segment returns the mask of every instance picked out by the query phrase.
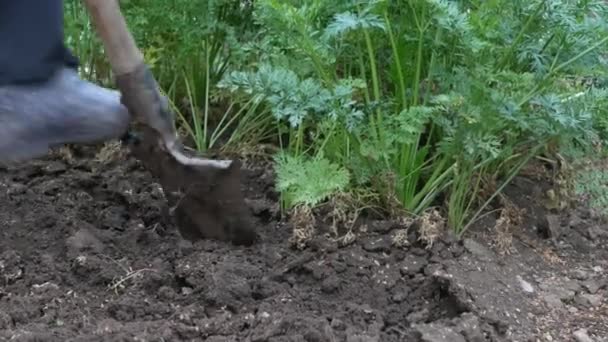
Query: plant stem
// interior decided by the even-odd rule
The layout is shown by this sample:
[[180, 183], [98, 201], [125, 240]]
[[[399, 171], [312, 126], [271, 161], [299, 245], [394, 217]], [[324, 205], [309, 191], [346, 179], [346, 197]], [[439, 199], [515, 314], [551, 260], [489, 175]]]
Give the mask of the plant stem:
[[504, 68], [514, 52], [516, 47], [521, 41], [524, 35], [525, 34], [535, 18], [536, 18], [542, 9], [546, 1], [547, 0], [541, 0], [532, 15], [528, 19], [524, 25], [521, 29], [507, 52], [499, 63], [499, 70]]
[[415, 106], [418, 104], [419, 98], [419, 91], [420, 83], [422, 68], [423, 46], [424, 31], [419, 29], [416, 63], [416, 70], [413, 87], [413, 94], [412, 105]]
[[548, 73], [544, 76], [542, 80], [529, 92], [527, 96], [522, 99], [518, 105], [518, 108], [522, 106], [534, 97], [539, 90], [544, 86], [544, 82], [554, 75], [559, 71], [565, 68], [599, 47], [608, 42], [608, 35], [598, 42], [570, 59], [554, 68]]
[[528, 162], [532, 157], [536, 155], [537, 151], [541, 149], [545, 144], [539, 144], [531, 150], [521, 163], [514, 168], [509, 175], [505, 181], [497, 189], [486, 201], [483, 205], [478, 208], [478, 209], [466, 225], [462, 229], [458, 234], [460, 238], [475, 221], [480, 214], [489, 204], [511, 181]]
[[407, 107], [407, 103], [405, 83], [405, 78], [403, 74], [403, 68], [401, 62], [401, 58], [397, 47], [397, 43], [393, 34], [391, 24], [386, 11], [384, 13], [385, 24], [386, 24], [389, 37], [393, 54], [393, 58], [395, 62], [397, 70], [397, 74], [399, 89], [399, 95], [401, 99], [401, 109], [405, 109]]
[[204, 117], [203, 138], [203, 142], [200, 143], [206, 149], [208, 148], [207, 143], [208, 120], [209, 118], [209, 103], [210, 81], [210, 72], [209, 49], [207, 40], [204, 41], [205, 49], [205, 102]]

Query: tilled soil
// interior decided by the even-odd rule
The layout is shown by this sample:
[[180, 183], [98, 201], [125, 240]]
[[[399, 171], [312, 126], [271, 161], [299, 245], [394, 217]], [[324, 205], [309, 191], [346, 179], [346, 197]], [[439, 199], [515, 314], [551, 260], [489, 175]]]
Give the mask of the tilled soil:
[[[318, 234], [303, 251], [294, 249], [289, 241], [293, 227], [277, 214], [272, 172], [262, 166], [245, 169], [247, 178], [243, 188], [257, 221], [258, 244], [248, 247], [210, 240], [193, 243], [183, 240], [163, 214], [166, 209], [162, 191], [138, 162], [127, 157], [112, 159], [101, 153], [95, 156], [56, 156], [0, 172], [0, 340], [15, 341], [423, 341], [431, 342], [532, 341], [540, 340], [571, 341], [576, 332], [599, 342], [608, 335], [606, 294], [608, 259], [602, 245], [608, 231], [592, 217], [572, 213], [559, 216], [560, 236], [546, 239], [536, 226], [525, 224], [514, 240], [511, 254], [499, 254], [489, 238], [493, 223], [479, 226], [477, 238], [458, 241], [447, 234], [430, 246], [419, 242], [414, 227], [401, 247], [394, 245], [396, 224], [391, 221], [370, 221], [351, 244], [343, 245], [328, 235]], [[587, 236], [592, 227], [595, 237]]]

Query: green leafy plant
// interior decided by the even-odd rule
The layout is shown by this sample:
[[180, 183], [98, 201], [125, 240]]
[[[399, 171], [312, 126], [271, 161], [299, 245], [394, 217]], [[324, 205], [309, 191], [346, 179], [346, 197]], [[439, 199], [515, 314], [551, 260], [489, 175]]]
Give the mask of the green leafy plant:
[[275, 158], [277, 165], [277, 188], [282, 194], [282, 202], [284, 208], [291, 208], [297, 205], [305, 205], [309, 207], [313, 207], [325, 200], [334, 193], [345, 190], [349, 183], [349, 174], [347, 170], [340, 166], [332, 163], [325, 158], [319, 155], [314, 158], [305, 158], [293, 156], [283, 153], [279, 153]]
[[[233, 149], [264, 143], [276, 144], [280, 151], [275, 158], [284, 207], [316, 206], [337, 192], [359, 190], [375, 194], [369, 197], [388, 207], [396, 200], [401, 208], [416, 215], [443, 204], [449, 227], [463, 235], [531, 158], [573, 147], [583, 149], [607, 143], [608, 125], [606, 106], [608, 23], [608, 4], [602, 0], [571, 1], [443, 0], [354, 1], [348, 0], [260, 1], [202, 0], [149, 1], [129, 0], [122, 3], [134, 34], [179, 115], [179, 125], [200, 151], [215, 148]], [[108, 70], [81, 9], [68, 0], [67, 33], [71, 45], [78, 49], [86, 62], [82, 70], [91, 77], [106, 81]], [[490, 178], [497, 187], [488, 192], [484, 182]]]

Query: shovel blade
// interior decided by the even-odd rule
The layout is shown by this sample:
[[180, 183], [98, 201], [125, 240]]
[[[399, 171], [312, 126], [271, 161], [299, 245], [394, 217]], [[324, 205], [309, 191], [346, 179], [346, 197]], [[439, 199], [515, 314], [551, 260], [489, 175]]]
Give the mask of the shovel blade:
[[163, 189], [170, 208], [169, 212], [182, 237], [191, 241], [203, 239], [213, 239], [231, 242], [236, 245], [252, 245], [257, 239], [251, 213], [245, 201], [241, 188], [241, 167], [240, 162], [234, 160], [228, 168], [220, 168], [212, 166], [190, 165], [185, 165], [181, 163], [168, 152], [160, 147], [158, 135], [150, 129], [143, 129], [136, 141], [128, 144], [135, 157], [141, 161], [144, 166], [159, 182]]

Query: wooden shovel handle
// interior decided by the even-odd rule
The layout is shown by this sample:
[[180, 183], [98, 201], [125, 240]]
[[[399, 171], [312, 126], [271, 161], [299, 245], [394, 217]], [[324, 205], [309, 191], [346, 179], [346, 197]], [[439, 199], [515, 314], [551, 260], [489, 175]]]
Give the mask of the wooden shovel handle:
[[131, 72], [139, 65], [144, 62], [143, 55], [136, 45], [135, 41], [128, 28], [125, 20], [120, 10], [118, 0], [84, 0], [85, 6], [91, 18], [91, 20], [104, 46], [105, 51], [114, 74], [119, 75]]

